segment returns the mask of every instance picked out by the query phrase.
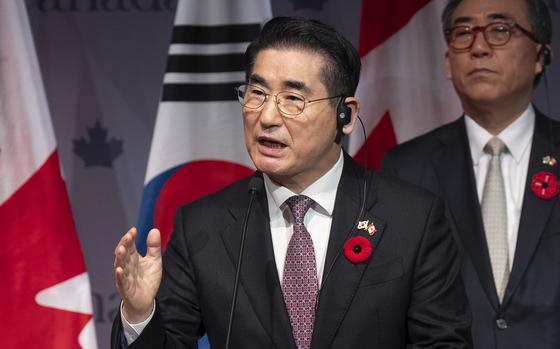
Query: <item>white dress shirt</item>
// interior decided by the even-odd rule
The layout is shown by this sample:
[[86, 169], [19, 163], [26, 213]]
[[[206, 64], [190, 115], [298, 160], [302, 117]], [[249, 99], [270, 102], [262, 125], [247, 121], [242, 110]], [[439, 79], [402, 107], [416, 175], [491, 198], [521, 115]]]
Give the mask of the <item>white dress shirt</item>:
[[[343, 154], [341, 150], [339, 159], [331, 169], [316, 181], [304, 190], [301, 194], [309, 197], [315, 201], [304, 217], [304, 224], [311, 236], [315, 251], [317, 275], [320, 289], [332, 220], [332, 216], [338, 185], [342, 174], [343, 164]], [[270, 224], [274, 255], [280, 281], [282, 283], [284, 264], [288, 245], [293, 233], [293, 218], [290, 210], [285, 201], [290, 197], [296, 194], [286, 188], [275, 183], [265, 174], [264, 181], [267, 197], [270, 220]], [[147, 320], [137, 324], [131, 324], [124, 318], [121, 305], [121, 319], [126, 340], [130, 344], [139, 337], [143, 330], [151, 320], [154, 314], [155, 306]]]
[[[309, 197], [315, 201], [304, 216], [304, 224], [310, 235], [313, 242], [315, 252], [317, 276], [320, 289], [332, 220], [332, 215], [334, 207], [338, 184], [342, 175], [343, 161], [342, 151], [339, 158], [331, 169], [316, 181], [300, 193]], [[282, 186], [275, 183], [265, 174], [264, 181], [268, 200], [271, 234], [275, 260], [280, 281], [282, 283], [284, 266], [288, 245], [293, 233], [293, 217], [290, 209], [285, 201], [292, 196], [297, 194]]]
[[[533, 108], [530, 104], [527, 109], [510, 125], [497, 135], [507, 146], [508, 151], [502, 155], [501, 168], [505, 187], [507, 214], [508, 253], [510, 269], [513, 264], [517, 240], [519, 224], [527, 175], [535, 121], [535, 113]], [[483, 151], [484, 147], [493, 136], [466, 114], [465, 122], [473, 164], [473, 168], [476, 181], [478, 198], [481, 200], [489, 163], [491, 156]]]

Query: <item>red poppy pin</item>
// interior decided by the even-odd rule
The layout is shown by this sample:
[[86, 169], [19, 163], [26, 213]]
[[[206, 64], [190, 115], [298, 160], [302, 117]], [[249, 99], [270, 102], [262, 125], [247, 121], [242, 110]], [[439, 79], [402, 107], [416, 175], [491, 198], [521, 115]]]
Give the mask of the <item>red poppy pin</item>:
[[363, 262], [367, 260], [370, 256], [372, 252], [372, 246], [369, 240], [362, 236], [358, 236], [348, 239], [344, 246], [344, 254], [347, 259], [354, 264]]
[[534, 175], [532, 178], [531, 188], [533, 192], [538, 198], [546, 200], [552, 199], [558, 195], [558, 182], [556, 177], [552, 172], [541, 171]]

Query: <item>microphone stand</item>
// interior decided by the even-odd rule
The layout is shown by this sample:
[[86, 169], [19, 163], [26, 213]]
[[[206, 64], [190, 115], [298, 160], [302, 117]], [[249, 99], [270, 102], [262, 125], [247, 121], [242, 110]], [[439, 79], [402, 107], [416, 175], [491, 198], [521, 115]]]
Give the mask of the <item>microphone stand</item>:
[[225, 349], [229, 348], [230, 339], [234, 316], [237, 299], [238, 290], [240, 274], [242, 263], [245, 240], [247, 230], [247, 226], [253, 202], [256, 196], [262, 188], [263, 184], [262, 179], [258, 177], [251, 178], [249, 185], [249, 191], [251, 196], [243, 224], [239, 253], [237, 268], [235, 276], [231, 307], [226, 339]]

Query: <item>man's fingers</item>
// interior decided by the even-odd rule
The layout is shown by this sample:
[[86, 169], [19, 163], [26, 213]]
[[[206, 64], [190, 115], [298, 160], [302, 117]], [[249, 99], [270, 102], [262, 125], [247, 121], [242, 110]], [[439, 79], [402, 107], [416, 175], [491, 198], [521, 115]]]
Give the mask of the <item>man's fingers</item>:
[[117, 282], [117, 284], [121, 289], [122, 290], [126, 290], [134, 281], [135, 274], [134, 272], [129, 265], [117, 265], [115, 268], [115, 278]]
[[115, 278], [117, 286], [117, 288], [120, 292], [122, 296], [122, 291], [126, 290], [128, 284], [124, 269], [119, 266], [115, 268]]
[[129, 276], [132, 260], [137, 253], [135, 245], [135, 238], [137, 234], [137, 230], [134, 226], [123, 235], [115, 249], [115, 261], [114, 259], [115, 276], [117, 281], [120, 286], [123, 286], [126, 279]]
[[137, 233], [137, 228], [133, 227], [127, 231], [120, 240], [115, 249], [115, 255], [116, 257], [120, 246], [123, 246], [126, 255], [131, 256], [137, 253], [136, 247], [135, 244], [135, 240]]
[[127, 233], [128, 237], [127, 240], [127, 244], [125, 247], [127, 248], [127, 252], [128, 256], [130, 256], [138, 253], [136, 249], [135, 238], [136, 240], [137, 233], [137, 229], [133, 226]]
[[125, 278], [124, 273], [125, 273], [123, 268], [119, 266], [118, 265], [115, 269], [115, 275], [117, 282], [122, 283], [123, 279]]
[[125, 253], [125, 247], [119, 244], [115, 249], [114, 253], [115, 255], [114, 264], [114, 268], [117, 268], [118, 266], [122, 266], [123, 262], [123, 256]]
[[130, 259], [127, 254], [124, 246], [121, 245], [117, 247], [115, 254], [115, 260], [114, 264], [116, 280], [122, 284], [122, 281], [127, 278], [130, 273], [130, 268], [133, 266], [129, 265]]
[[161, 235], [158, 229], [152, 229], [149, 233], [147, 239], [147, 254], [145, 255], [152, 257], [157, 257], [161, 256]]
[[120, 240], [117, 246], [122, 245], [128, 250], [131, 249], [136, 250], [135, 243], [134, 244], [137, 233], [137, 229], [135, 227], [131, 227], [123, 236]]

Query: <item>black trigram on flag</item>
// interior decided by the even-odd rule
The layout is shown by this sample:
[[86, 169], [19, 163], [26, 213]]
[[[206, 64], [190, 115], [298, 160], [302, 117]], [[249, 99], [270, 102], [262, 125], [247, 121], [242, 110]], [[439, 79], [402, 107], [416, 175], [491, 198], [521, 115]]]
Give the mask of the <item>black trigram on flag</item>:
[[243, 53], [248, 44], [257, 36], [261, 28], [261, 23], [210, 26], [198, 25], [178, 25], [174, 27], [171, 46], [183, 49], [171, 50], [166, 67], [166, 77], [163, 90], [162, 101], [216, 101], [237, 100], [234, 88], [243, 82]]

